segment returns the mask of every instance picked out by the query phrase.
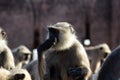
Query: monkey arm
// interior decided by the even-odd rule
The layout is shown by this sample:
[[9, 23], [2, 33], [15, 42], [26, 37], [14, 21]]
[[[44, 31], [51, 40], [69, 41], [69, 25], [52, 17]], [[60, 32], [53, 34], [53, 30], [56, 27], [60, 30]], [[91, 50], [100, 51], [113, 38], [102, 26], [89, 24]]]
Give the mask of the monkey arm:
[[84, 76], [86, 76], [88, 71], [86, 68], [70, 68], [70, 70], [69, 68], [67, 72], [69, 76], [76, 80], [80, 80], [78, 79], [83, 80], [84, 80]]

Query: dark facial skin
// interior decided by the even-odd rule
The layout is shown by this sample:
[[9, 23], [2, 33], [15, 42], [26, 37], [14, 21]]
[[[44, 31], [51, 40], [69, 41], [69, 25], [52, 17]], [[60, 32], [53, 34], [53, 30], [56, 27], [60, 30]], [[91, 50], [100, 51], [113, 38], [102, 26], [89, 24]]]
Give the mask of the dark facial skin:
[[52, 39], [56, 38], [58, 43], [59, 40], [58, 35], [59, 37], [59, 31], [56, 29], [52, 28], [48, 28], [50, 36], [51, 40]]
[[17, 74], [14, 76], [14, 80], [23, 80], [25, 78], [25, 74]]
[[56, 29], [52, 28], [48, 28], [49, 32], [49, 39], [48, 39], [42, 44], [38, 47], [38, 52], [41, 52], [46, 50], [52, 47], [56, 41], [56, 39], [58, 43], [59, 39], [58, 40], [59, 31]]

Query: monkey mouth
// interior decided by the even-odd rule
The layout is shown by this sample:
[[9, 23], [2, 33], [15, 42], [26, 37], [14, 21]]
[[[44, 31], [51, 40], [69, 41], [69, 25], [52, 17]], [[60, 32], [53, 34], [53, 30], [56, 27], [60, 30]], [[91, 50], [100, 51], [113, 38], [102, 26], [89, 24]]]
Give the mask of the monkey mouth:
[[53, 44], [54, 45], [58, 44], [57, 43], [57, 39], [56, 36]]
[[49, 37], [48, 40], [51, 46], [52, 47], [56, 45], [58, 41], [57, 37], [53, 34], [49, 33]]
[[58, 42], [56, 37], [54, 36], [50, 36], [50, 40], [53, 46], [55, 46], [57, 43]]

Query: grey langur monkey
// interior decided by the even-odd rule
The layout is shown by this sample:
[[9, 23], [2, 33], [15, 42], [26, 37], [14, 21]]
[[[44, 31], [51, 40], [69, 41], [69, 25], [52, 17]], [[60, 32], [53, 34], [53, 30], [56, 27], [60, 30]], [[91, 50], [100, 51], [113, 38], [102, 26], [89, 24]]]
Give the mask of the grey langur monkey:
[[0, 27], [0, 67], [1, 67], [5, 68], [9, 70], [13, 68], [15, 68], [15, 64], [13, 55], [11, 49], [8, 47], [7, 42], [7, 38], [6, 40], [7, 36], [7, 35], [5, 31]]
[[73, 27], [70, 23], [64, 22], [59, 22], [50, 26], [48, 26], [48, 35], [46, 40], [37, 48], [38, 52], [38, 67], [40, 75], [41, 80], [88, 80], [91, 76], [91, 71], [89, 62], [88, 57], [85, 50], [83, 46], [76, 37], [74, 28]]

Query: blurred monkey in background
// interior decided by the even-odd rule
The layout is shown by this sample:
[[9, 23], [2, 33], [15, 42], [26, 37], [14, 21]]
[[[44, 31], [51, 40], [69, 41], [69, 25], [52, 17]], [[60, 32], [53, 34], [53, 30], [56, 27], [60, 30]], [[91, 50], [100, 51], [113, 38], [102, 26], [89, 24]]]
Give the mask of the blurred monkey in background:
[[16, 48], [12, 50], [15, 60], [15, 64], [17, 68], [22, 68], [22, 66], [29, 63], [31, 58], [32, 53], [25, 45], [21, 45]]
[[95, 46], [87, 47], [85, 48], [87, 52], [87, 53], [90, 63], [91, 68], [93, 73], [94, 73], [98, 72], [101, 66], [105, 60], [108, 55], [110, 55], [111, 51], [109, 47], [106, 43], [103, 43]]

